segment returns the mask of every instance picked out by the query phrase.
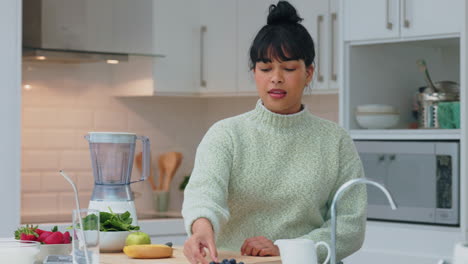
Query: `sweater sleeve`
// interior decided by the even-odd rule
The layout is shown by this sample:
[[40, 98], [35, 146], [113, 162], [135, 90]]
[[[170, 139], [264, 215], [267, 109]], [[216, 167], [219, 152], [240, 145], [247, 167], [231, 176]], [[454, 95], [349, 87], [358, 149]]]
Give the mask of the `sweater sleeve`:
[[219, 233], [220, 229], [228, 220], [230, 215], [227, 204], [228, 188], [229, 179], [232, 165], [232, 146], [231, 139], [227, 130], [221, 124], [217, 123], [208, 130], [197, 149], [194, 166], [189, 182], [186, 187], [184, 194], [182, 213], [186, 230], [189, 235], [193, 235], [191, 229], [193, 222], [199, 218], [207, 218], [211, 223], [215, 233], [215, 238]]
[[[353, 187], [345, 191], [336, 205], [337, 214], [336, 250], [337, 260], [341, 260], [360, 249], [364, 241], [366, 220], [367, 200], [366, 187], [363, 185], [354, 185]], [[363, 177], [364, 175], [361, 161], [351, 138], [343, 131], [343, 135], [341, 139], [339, 148], [338, 175], [335, 186], [328, 199], [327, 204], [328, 209], [324, 218], [324, 224], [319, 228], [302, 237], [310, 239], [316, 242], [320, 241], [324, 241], [331, 246], [331, 204], [334, 196], [339, 187], [349, 180]], [[318, 253], [319, 262], [324, 262], [327, 252], [325, 248], [319, 246]]]

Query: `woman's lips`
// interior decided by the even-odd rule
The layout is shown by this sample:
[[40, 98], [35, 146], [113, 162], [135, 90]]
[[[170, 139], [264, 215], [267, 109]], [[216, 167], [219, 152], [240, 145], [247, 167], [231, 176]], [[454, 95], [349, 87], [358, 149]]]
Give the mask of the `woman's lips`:
[[276, 99], [280, 99], [285, 97], [287, 93], [285, 90], [279, 89], [272, 89], [268, 91], [268, 94], [272, 97]]

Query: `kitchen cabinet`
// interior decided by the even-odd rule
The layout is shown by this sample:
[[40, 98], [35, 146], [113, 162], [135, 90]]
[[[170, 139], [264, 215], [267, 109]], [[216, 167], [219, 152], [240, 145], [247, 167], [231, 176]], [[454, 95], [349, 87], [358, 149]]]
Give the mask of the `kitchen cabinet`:
[[[463, 88], [460, 59], [462, 45], [460, 37], [453, 38], [411, 41], [374, 44], [356, 44], [352, 42], [343, 43], [344, 62], [342, 75], [347, 77], [340, 85], [340, 123], [349, 130], [354, 139], [382, 139], [386, 140], [395, 139], [407, 140], [411, 139], [422, 140], [460, 140], [460, 129], [409, 129], [412, 123], [418, 122], [412, 113], [417, 103], [418, 88], [426, 85], [423, 76], [416, 63], [419, 59], [426, 59], [433, 80], [449, 80], [460, 83]], [[364, 129], [357, 123], [355, 115], [357, 106], [367, 104], [380, 104], [391, 105], [399, 110], [399, 120], [397, 125], [391, 129]]]
[[114, 94], [117, 96], [199, 96], [199, 55], [200, 49], [199, 42], [195, 40], [200, 38], [200, 30], [198, 20], [198, 13], [193, 11], [199, 9], [197, 1], [173, 0], [154, 0], [154, 5], [151, 10], [154, 15], [154, 44], [165, 57], [134, 56], [130, 56], [129, 61], [116, 65], [112, 65], [112, 84], [114, 88]]
[[[418, 121], [412, 115], [419, 86], [426, 86], [424, 79], [416, 64], [417, 59], [426, 59], [433, 81], [451, 80], [460, 83], [460, 118], [464, 124], [468, 113], [466, 106], [468, 102], [466, 84], [468, 53], [468, 47], [465, 36], [468, 32], [466, 17], [467, 1], [459, 1], [367, 0], [340, 0], [341, 27], [339, 49], [341, 58], [339, 88], [339, 123], [348, 130], [354, 140], [401, 140], [404, 144], [409, 140], [453, 141], [460, 143], [460, 161], [466, 160], [468, 151], [468, 131], [464, 125], [459, 129], [409, 129], [410, 123]], [[439, 259], [450, 259], [455, 243], [468, 236], [467, 183], [468, 167], [461, 161], [460, 166], [459, 214], [460, 226], [446, 227], [431, 225], [407, 224], [400, 222], [389, 223], [377, 221], [368, 221], [365, 240], [362, 250], [346, 259], [344, 263], [373, 263], [377, 261], [388, 263], [434, 263]], [[362, 129], [355, 120], [356, 107], [364, 104], [382, 104], [391, 105], [399, 109], [400, 117], [399, 123], [391, 129]], [[407, 162], [408, 167], [415, 169], [420, 161]], [[392, 168], [392, 174], [398, 174], [399, 168]], [[416, 192], [418, 188], [412, 188], [407, 192]], [[375, 166], [374, 170], [381, 169]]]
[[457, 34], [461, 33], [463, 21], [463, 0], [444, 1], [434, 0], [354, 0], [352, 1], [343, 1], [344, 36], [344, 41], [366, 41], [370, 40], [375, 41], [386, 39], [391, 39], [423, 37], [430, 38], [435, 37], [438, 35]]
[[338, 8], [338, 0], [317, 0], [313, 1], [293, 0], [291, 2], [297, 9], [300, 16], [304, 19], [302, 23], [313, 38], [316, 52], [315, 65], [315, 75], [312, 87], [313, 91], [320, 93], [333, 93], [337, 92], [338, 86], [338, 65], [339, 61], [338, 46], [339, 37]]
[[200, 76], [200, 93], [205, 96], [216, 95], [235, 95], [237, 90], [236, 65], [237, 53], [236, 32], [237, 24], [236, 1], [199, 0], [200, 18], [200, 52], [200, 64], [199, 68]]

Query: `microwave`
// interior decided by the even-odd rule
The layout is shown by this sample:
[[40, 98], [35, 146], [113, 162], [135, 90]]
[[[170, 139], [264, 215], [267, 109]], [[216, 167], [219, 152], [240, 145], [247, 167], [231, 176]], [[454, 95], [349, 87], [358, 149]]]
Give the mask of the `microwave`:
[[361, 159], [366, 177], [381, 183], [388, 189], [398, 207], [395, 211], [391, 209], [385, 196], [381, 191], [372, 186], [367, 186], [368, 200], [368, 219], [434, 224], [459, 226], [459, 142], [445, 141], [355, 141], [356, 148]]

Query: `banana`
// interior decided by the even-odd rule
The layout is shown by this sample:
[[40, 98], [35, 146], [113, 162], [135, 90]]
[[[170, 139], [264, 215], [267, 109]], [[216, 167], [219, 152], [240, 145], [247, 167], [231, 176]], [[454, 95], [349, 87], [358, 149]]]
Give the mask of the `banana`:
[[166, 245], [160, 244], [147, 244], [145, 245], [135, 245], [125, 246], [123, 249], [124, 252], [128, 257], [140, 259], [166, 258], [171, 257], [173, 252], [172, 248]]

